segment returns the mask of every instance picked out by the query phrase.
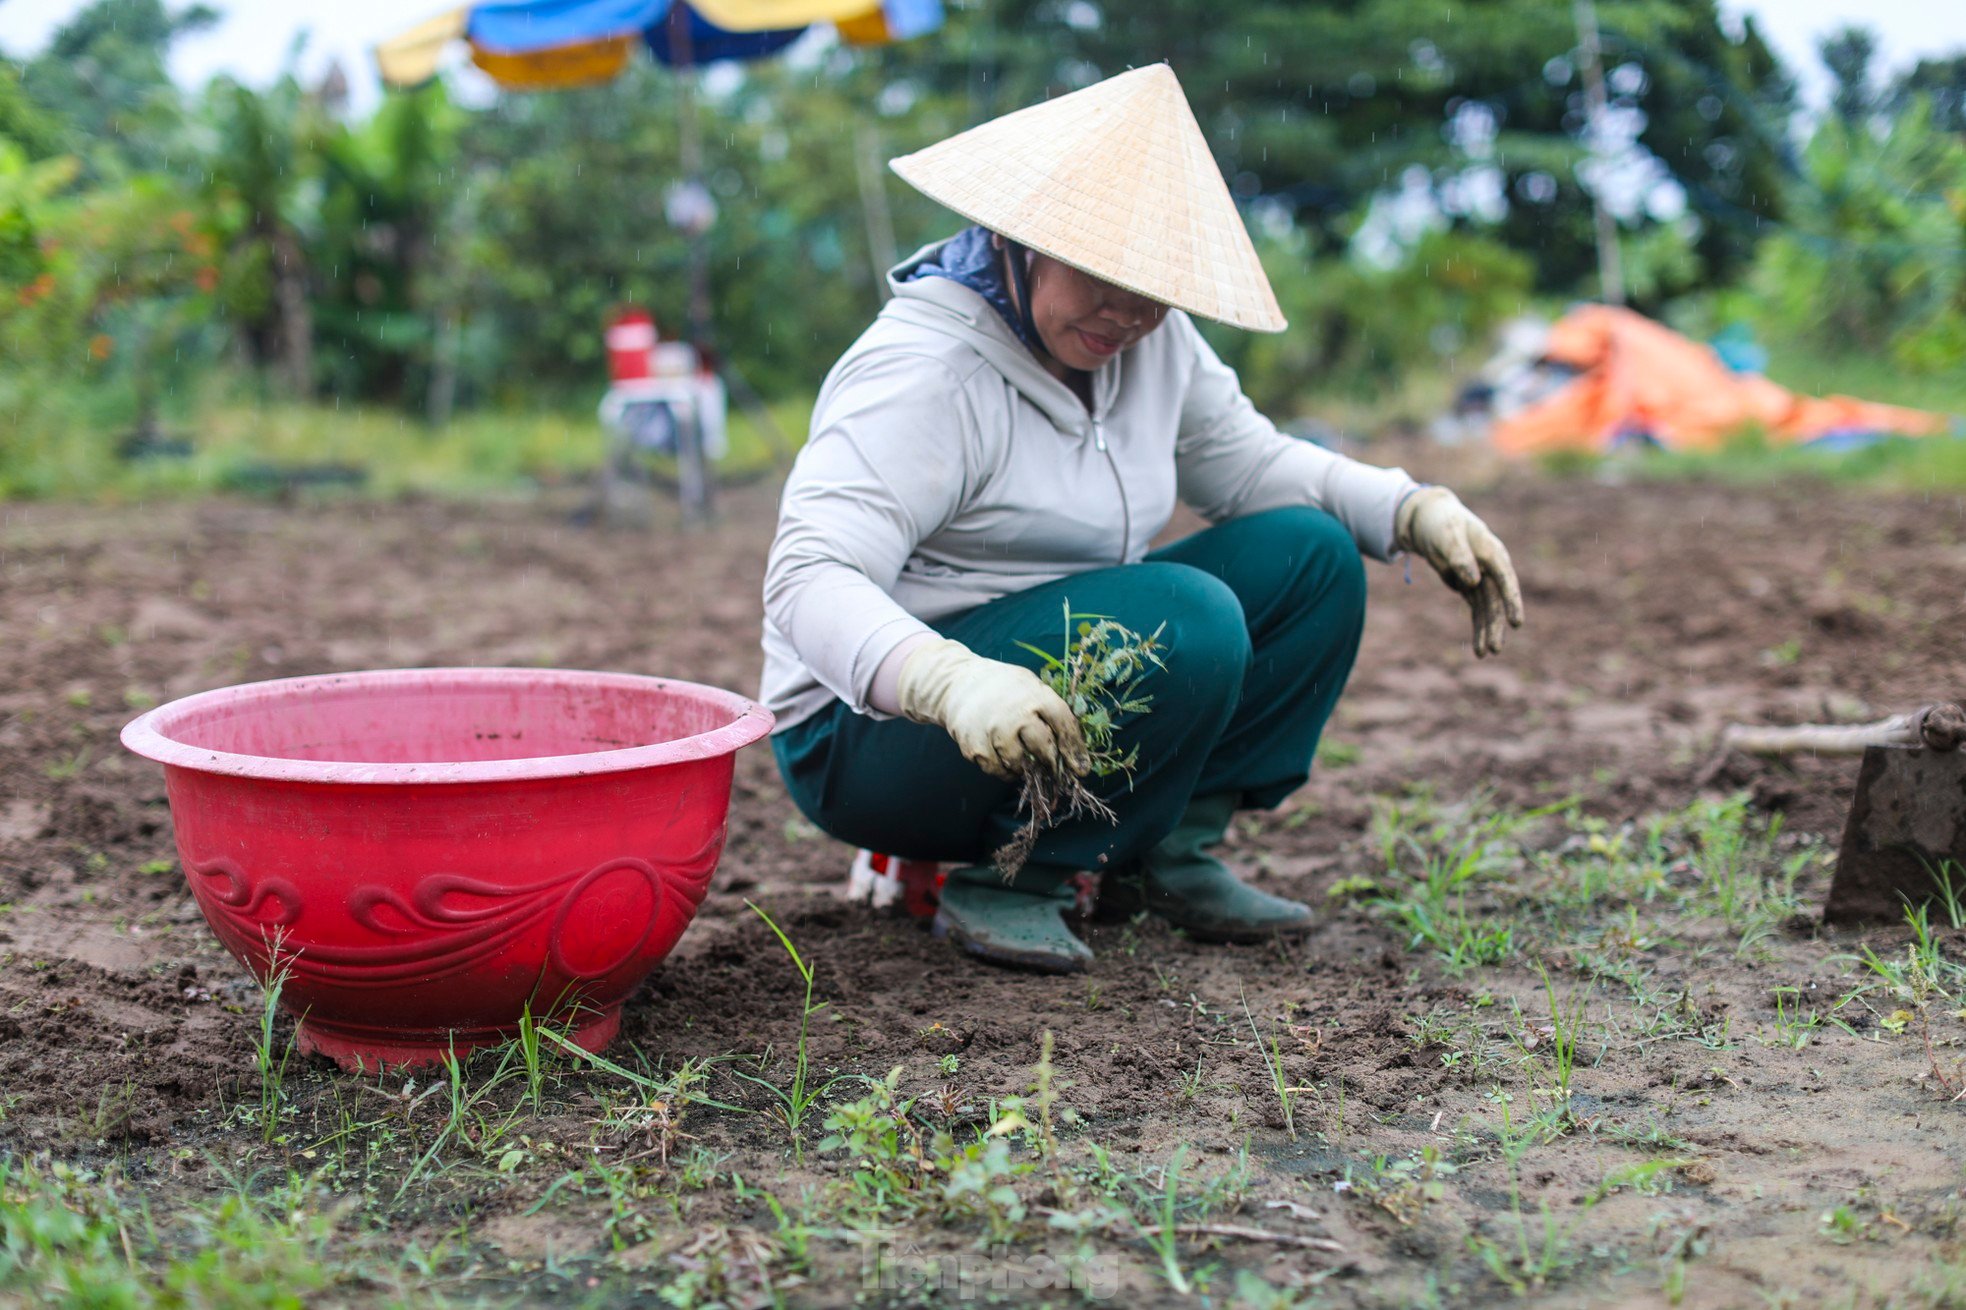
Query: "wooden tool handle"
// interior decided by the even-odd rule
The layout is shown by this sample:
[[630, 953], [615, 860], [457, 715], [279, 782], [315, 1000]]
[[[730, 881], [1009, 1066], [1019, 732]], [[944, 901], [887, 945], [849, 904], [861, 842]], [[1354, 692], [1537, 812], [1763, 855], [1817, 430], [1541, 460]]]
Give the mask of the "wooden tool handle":
[[1731, 724], [1722, 732], [1721, 745], [1755, 754], [1774, 755], [1799, 753], [1856, 754], [1871, 746], [1921, 747], [1939, 751], [1954, 751], [1966, 742], [1966, 710], [1954, 702], [1930, 704], [1912, 712], [1861, 725], [1799, 725], [1787, 728]]

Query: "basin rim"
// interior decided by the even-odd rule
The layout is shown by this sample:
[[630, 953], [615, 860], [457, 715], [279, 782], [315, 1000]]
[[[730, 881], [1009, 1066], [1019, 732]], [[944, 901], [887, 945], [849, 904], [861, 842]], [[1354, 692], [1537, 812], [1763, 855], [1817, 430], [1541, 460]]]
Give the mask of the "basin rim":
[[[525, 667], [450, 666], [377, 670], [256, 681], [195, 693], [149, 710], [123, 727], [121, 743], [133, 753], [169, 766], [210, 774], [295, 783], [359, 785], [433, 785], [493, 783], [566, 778], [632, 771], [727, 756], [770, 732], [775, 719], [764, 707], [736, 693], [704, 684], [650, 675]], [[291, 759], [224, 752], [189, 745], [167, 734], [186, 713], [218, 703], [283, 699], [318, 688], [415, 685], [447, 678], [490, 685], [511, 684], [526, 688], [573, 683], [676, 692], [730, 712], [732, 721], [710, 731], [646, 745], [574, 754], [470, 762], [376, 763]]]

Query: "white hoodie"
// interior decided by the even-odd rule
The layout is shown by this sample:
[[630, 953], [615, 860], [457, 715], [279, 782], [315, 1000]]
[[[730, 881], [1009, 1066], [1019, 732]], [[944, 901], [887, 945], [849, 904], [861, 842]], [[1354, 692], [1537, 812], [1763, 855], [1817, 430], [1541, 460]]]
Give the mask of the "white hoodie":
[[980, 294], [947, 277], [903, 280], [940, 245], [919, 252], [889, 274], [894, 298], [829, 373], [817, 401], [808, 440], [787, 481], [764, 585], [764, 669], [760, 696], [783, 731], [837, 700], [879, 717], [866, 699], [884, 657], [935, 620], [1074, 573], [1140, 561], [1180, 500], [1212, 522], [1295, 504], [1324, 509], [1346, 526], [1364, 554], [1383, 561], [1392, 553], [1394, 509], [1413, 482], [1404, 471], [1367, 465], [1282, 434], [1243, 396], [1239, 383], [1180, 310], [1170, 311], [1159, 329], [1094, 372], [1090, 412], [1069, 387], [1046, 371]]

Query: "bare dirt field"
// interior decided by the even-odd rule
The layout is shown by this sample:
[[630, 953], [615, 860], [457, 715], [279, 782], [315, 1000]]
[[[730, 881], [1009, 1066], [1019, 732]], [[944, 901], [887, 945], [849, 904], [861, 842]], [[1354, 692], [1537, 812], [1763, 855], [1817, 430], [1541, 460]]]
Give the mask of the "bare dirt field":
[[[1723, 722], [1852, 719], [1957, 696], [1966, 682], [1966, 499], [1880, 496], [1806, 483], [1747, 489], [1555, 480], [1518, 471], [1467, 494], [1516, 550], [1531, 620], [1500, 661], [1471, 659], [1462, 606], [1429, 575], [1376, 567], [1366, 644], [1313, 781], [1280, 810], [1242, 823], [1233, 860], [1262, 886], [1315, 902], [1321, 923], [1302, 940], [1260, 948], [1196, 945], [1151, 919], [1087, 925], [1094, 966], [1081, 978], [1039, 978], [972, 965], [908, 921], [877, 917], [838, 896], [850, 854], [797, 816], [762, 745], [740, 758], [728, 848], [701, 916], [629, 1009], [612, 1059], [642, 1080], [549, 1059], [535, 1098], [509, 1052], [482, 1054], [457, 1071], [361, 1078], [295, 1056], [271, 1097], [258, 1069], [258, 988], [208, 932], [177, 868], [160, 770], [121, 753], [115, 733], [143, 705], [242, 680], [410, 664], [530, 664], [652, 672], [753, 691], [771, 488], [730, 493], [708, 532], [603, 533], [571, 527], [550, 503], [0, 505], [0, 1298], [59, 1299], [81, 1287], [191, 1288], [186, 1303], [873, 1304], [988, 1296], [1007, 1302], [1386, 1304], [1966, 1306], [1966, 935], [1934, 904], [1926, 928], [1826, 934], [1817, 918], [1856, 762], [1715, 757]], [[817, 1080], [843, 1073], [795, 1138], [756, 1081], [791, 1081], [804, 988], [746, 898], [765, 906], [817, 968], [809, 1053]]]

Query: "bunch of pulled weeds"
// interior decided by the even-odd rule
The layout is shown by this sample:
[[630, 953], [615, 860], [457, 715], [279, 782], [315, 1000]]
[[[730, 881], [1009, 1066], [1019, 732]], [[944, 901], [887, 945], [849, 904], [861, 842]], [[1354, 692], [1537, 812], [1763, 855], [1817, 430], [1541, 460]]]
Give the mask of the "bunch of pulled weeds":
[[1018, 808], [1027, 820], [993, 856], [994, 865], [1008, 882], [1025, 865], [1043, 831], [1086, 816], [1117, 824], [1117, 813], [1087, 785], [1086, 778], [1101, 779], [1124, 773], [1129, 781], [1137, 764], [1138, 747], [1121, 752], [1115, 738], [1123, 718], [1149, 712], [1152, 696], [1141, 694], [1140, 685], [1153, 671], [1164, 668], [1161, 640], [1164, 624], [1146, 637], [1105, 616], [1072, 613], [1067, 601], [1062, 655], [1025, 642], [1019, 644], [1043, 660], [1038, 675], [1065, 701], [1075, 715], [1092, 763], [1083, 777], [1063, 768], [1033, 762], [1024, 770]]

